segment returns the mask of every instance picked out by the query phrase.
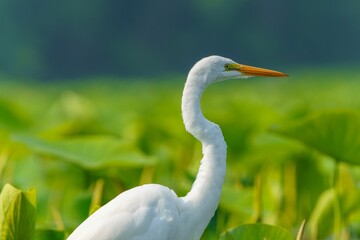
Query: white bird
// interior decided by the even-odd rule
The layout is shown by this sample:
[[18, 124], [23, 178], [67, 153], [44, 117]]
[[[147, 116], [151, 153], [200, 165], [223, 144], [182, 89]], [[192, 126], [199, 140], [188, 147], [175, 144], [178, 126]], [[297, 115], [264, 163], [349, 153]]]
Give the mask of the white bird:
[[189, 193], [183, 197], [178, 197], [174, 191], [162, 185], [150, 184], [139, 186], [122, 193], [91, 215], [69, 236], [67, 240], [198, 240], [201, 236], [216, 211], [219, 201], [226, 170], [226, 145], [220, 127], [206, 119], [203, 115], [200, 106], [200, 99], [206, 87], [212, 83], [228, 79], [241, 78], [247, 78], [253, 76], [264, 76], [279, 77], [288, 75], [276, 71], [239, 64], [230, 59], [218, 56], [211, 56], [202, 59], [193, 66], [188, 75], [182, 98], [182, 115], [186, 130], [202, 143], [203, 156], [196, 179]]

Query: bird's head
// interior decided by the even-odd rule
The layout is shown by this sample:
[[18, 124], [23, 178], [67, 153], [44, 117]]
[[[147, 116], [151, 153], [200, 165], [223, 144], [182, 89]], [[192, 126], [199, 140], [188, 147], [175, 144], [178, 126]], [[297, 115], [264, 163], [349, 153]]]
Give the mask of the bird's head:
[[281, 72], [276, 71], [262, 68], [254, 67], [237, 63], [230, 59], [219, 56], [209, 56], [198, 61], [191, 70], [189, 74], [196, 75], [199, 77], [202, 76], [205, 81], [208, 81], [208, 85], [214, 82], [222, 81], [227, 79], [244, 78], [252, 77], [256, 76], [265, 77], [283, 77], [288, 75]]

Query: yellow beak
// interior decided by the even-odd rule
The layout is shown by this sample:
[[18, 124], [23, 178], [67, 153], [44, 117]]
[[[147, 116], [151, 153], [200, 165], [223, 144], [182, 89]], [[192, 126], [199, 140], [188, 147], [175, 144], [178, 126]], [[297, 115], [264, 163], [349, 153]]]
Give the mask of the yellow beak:
[[232, 70], [236, 70], [239, 71], [245, 75], [250, 76], [273, 77], [283, 77], [288, 76], [287, 74], [277, 71], [273, 70], [255, 67], [241, 64], [231, 64], [231, 65]]

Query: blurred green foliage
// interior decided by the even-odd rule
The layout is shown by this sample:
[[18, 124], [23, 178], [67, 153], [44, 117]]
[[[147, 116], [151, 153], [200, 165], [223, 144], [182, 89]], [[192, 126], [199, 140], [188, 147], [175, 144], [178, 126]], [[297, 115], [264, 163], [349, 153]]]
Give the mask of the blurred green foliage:
[[[85, 81], [49, 83], [21, 82], [3, 78], [0, 82], [0, 186], [10, 183], [20, 189], [35, 188], [37, 193], [36, 239], [61, 239], [69, 233], [93, 211], [123, 191], [138, 185], [151, 182], [165, 185], [173, 189], [180, 196], [186, 194], [195, 178], [201, 156], [201, 146], [192, 136], [185, 132], [181, 119], [180, 102], [184, 79], [176, 78], [168, 80], [143, 79], [120, 81], [99, 78]], [[202, 100], [204, 114], [222, 127], [228, 146], [228, 170], [219, 209], [205, 232], [203, 239], [218, 239], [222, 232], [238, 225], [261, 222], [286, 228], [295, 236], [303, 220], [308, 220], [304, 239], [324, 239], [336, 236], [341, 239], [356, 239], [360, 237], [360, 171], [358, 155], [360, 147], [358, 140], [360, 103], [359, 86], [360, 72], [347, 69], [335, 71], [318, 71], [314, 70], [292, 73], [289, 79], [251, 79], [222, 83], [209, 87]], [[241, 234], [243, 228], [235, 230], [230, 234]], [[282, 229], [272, 228], [276, 233]]]

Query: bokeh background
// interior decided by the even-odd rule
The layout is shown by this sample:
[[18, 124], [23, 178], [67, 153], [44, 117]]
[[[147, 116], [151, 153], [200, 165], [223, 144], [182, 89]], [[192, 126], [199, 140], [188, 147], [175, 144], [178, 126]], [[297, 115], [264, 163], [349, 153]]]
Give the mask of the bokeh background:
[[155, 76], [171, 74], [184, 74], [196, 60], [209, 55], [216, 54], [226, 56], [241, 62], [264, 66], [283, 66], [295, 68], [307, 66], [333, 66], [354, 65], [360, 63], [360, 2], [356, 0], [338, 1], [339, 0], [303, 1], [230, 0], [168, 1], [164, 0], [152, 1], [129, 1], [101, 0], [87, 1], [83, 0], [71, 1], [23, 1], [1, 0], [0, 5], [0, 74], [29, 79], [42, 79], [46, 80], [80, 78], [97, 75], [116, 76]]
[[[91, 213], [123, 191], [147, 183], [158, 183], [168, 186], [182, 197], [188, 192], [196, 176], [201, 156], [201, 144], [185, 131], [181, 118], [180, 105], [182, 90], [187, 73], [193, 64], [202, 57], [215, 54], [228, 57], [240, 63], [282, 71], [291, 76], [282, 79], [257, 78], [228, 82], [209, 87], [202, 99], [204, 115], [221, 126], [228, 146], [227, 173], [219, 206], [202, 239], [217, 240], [224, 231], [243, 224], [266, 223], [288, 236], [295, 236], [303, 219], [307, 221], [304, 240], [332, 239], [341, 240], [360, 240], [360, 0], [308, 0], [296, 1], [274, 0], [168, 0], [146, 1], [84, 0], [42, 1], [0, 0], [0, 190], [8, 183], [22, 190], [36, 188], [36, 217], [30, 211], [20, 210], [29, 232], [35, 234], [35, 240], [63, 240]], [[0, 233], [4, 219], [12, 224], [14, 218], [0, 216]], [[7, 198], [0, 194], [0, 203]]]

